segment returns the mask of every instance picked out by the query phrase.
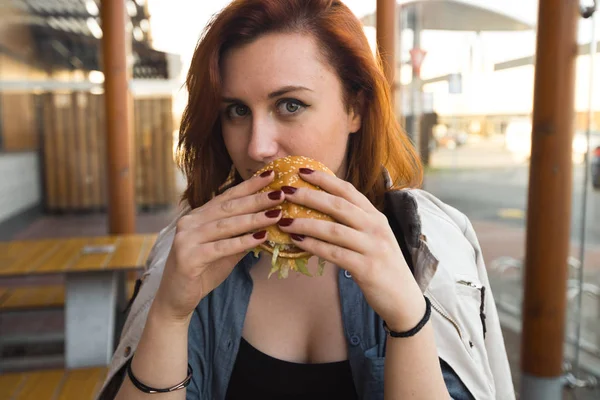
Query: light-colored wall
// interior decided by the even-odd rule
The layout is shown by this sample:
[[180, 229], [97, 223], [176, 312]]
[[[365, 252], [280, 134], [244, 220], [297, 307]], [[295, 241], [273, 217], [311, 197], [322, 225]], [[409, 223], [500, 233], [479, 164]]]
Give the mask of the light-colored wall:
[[34, 206], [38, 205], [41, 201], [41, 191], [39, 175], [39, 157], [37, 152], [24, 152], [20, 153], [0, 153], [0, 223]]

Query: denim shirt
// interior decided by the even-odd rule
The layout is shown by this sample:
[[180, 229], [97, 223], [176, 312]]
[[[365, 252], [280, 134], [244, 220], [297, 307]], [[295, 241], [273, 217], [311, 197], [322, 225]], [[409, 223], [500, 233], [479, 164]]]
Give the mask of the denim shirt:
[[[188, 349], [189, 362], [194, 372], [192, 381], [187, 390], [187, 400], [210, 399], [225, 399], [230, 377], [236, 360], [247, 310], [253, 286], [249, 270], [259, 260], [250, 253], [244, 257], [225, 281], [208, 296], [201, 301], [195, 311], [189, 328]], [[339, 270], [338, 281], [341, 301], [343, 325], [354, 384], [360, 399], [383, 399], [384, 368], [386, 336], [381, 319], [366, 302], [361, 290], [347, 271]], [[458, 376], [444, 361], [440, 359], [443, 375], [448, 391], [453, 399], [469, 399], [473, 398]]]

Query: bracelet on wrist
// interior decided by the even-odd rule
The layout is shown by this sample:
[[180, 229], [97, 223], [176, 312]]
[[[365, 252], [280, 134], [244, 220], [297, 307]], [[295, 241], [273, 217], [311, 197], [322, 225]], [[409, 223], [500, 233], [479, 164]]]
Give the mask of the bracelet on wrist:
[[160, 389], [151, 387], [139, 381], [134, 375], [131, 367], [133, 358], [133, 356], [127, 361], [126, 368], [128, 377], [136, 388], [141, 391], [148, 394], [167, 393], [172, 392], [186, 388], [190, 384], [193, 372], [193, 370], [188, 362], [187, 376], [184, 381], [178, 384], [168, 388]]
[[429, 299], [425, 295], [424, 297], [426, 305], [425, 313], [423, 317], [415, 327], [407, 331], [403, 332], [397, 332], [390, 330], [388, 326], [384, 320], [383, 322], [383, 326], [388, 335], [394, 338], [404, 338], [411, 337], [417, 334], [426, 324], [429, 320], [431, 315], [431, 304]]

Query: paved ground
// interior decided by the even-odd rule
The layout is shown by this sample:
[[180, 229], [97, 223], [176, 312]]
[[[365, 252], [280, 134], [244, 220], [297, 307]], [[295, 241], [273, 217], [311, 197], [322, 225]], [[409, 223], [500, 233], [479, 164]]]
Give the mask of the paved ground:
[[471, 136], [467, 144], [454, 149], [438, 148], [431, 154], [430, 161], [431, 168], [452, 169], [450, 168], [465, 169], [475, 169], [506, 167], [513, 165], [522, 165], [522, 160], [515, 158], [511, 153], [504, 149], [504, 137], [499, 135], [488, 139], [481, 139], [475, 136]]
[[[453, 150], [439, 149], [432, 158], [431, 171], [425, 178], [425, 189], [433, 193], [446, 202], [459, 208], [472, 219], [498, 221], [510, 223], [524, 228], [527, 206], [529, 167], [526, 163], [514, 161], [510, 153], [503, 149], [502, 143], [497, 139], [474, 143]], [[600, 191], [594, 189], [589, 181], [587, 187], [587, 208], [583, 213], [584, 175], [585, 170], [582, 164], [575, 164], [573, 171], [573, 187], [564, 189], [572, 192], [571, 221], [571, 235], [574, 240], [580, 240], [583, 221], [586, 220], [586, 243], [600, 245]]]

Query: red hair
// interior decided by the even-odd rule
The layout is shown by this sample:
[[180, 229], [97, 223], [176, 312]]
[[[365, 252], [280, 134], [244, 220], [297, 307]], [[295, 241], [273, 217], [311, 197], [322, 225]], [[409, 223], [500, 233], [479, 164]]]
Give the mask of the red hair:
[[242, 180], [238, 173], [231, 174], [232, 163], [222, 137], [219, 113], [221, 97], [220, 60], [226, 51], [247, 44], [268, 33], [299, 33], [313, 35], [326, 61], [337, 73], [343, 86], [344, 99], [348, 108], [354, 107], [363, 116], [361, 129], [349, 137], [347, 179], [377, 207], [382, 210], [385, 192], [391, 188], [386, 187], [382, 167], [387, 168], [393, 189], [420, 186], [422, 179], [422, 167], [416, 152], [395, 118], [390, 91], [379, 56], [374, 57], [360, 22], [340, 0], [234, 0], [209, 22], [195, 50], [186, 82], [189, 98], [182, 119], [179, 143], [179, 165], [187, 176], [188, 184], [183, 196], [192, 208], [199, 207], [211, 199], [228, 180], [238, 183]]

